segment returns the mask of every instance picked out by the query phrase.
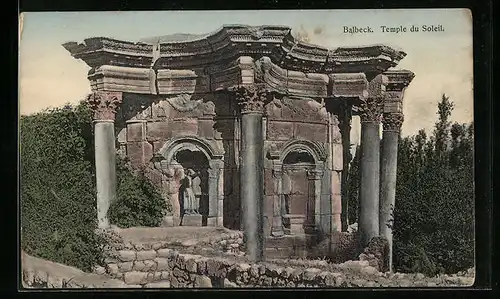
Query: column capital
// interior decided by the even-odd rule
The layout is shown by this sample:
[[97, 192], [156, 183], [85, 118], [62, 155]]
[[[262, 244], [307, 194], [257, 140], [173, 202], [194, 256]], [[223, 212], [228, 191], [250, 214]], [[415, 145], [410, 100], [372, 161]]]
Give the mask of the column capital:
[[382, 98], [378, 97], [370, 97], [368, 98], [360, 98], [360, 102], [359, 106], [360, 110], [360, 118], [362, 123], [367, 122], [380, 123], [384, 107], [384, 103]]
[[257, 113], [264, 114], [264, 106], [266, 102], [269, 95], [269, 92], [265, 89], [263, 85], [259, 84], [251, 84], [249, 85], [240, 85], [229, 88], [229, 90], [235, 93], [237, 101], [240, 107], [242, 114], [251, 113]]
[[87, 99], [94, 113], [93, 117], [95, 121], [115, 121], [116, 110], [122, 101], [122, 92], [116, 92], [96, 91], [89, 95]]
[[404, 117], [403, 113], [384, 113], [382, 118], [383, 128], [384, 131], [390, 131], [399, 132], [404, 121]]

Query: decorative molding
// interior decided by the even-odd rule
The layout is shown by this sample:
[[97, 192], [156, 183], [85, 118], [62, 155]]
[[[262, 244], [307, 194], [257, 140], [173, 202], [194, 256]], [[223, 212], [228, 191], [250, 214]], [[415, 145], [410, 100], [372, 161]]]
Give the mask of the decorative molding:
[[404, 114], [402, 113], [384, 113], [382, 118], [383, 128], [384, 131], [390, 131], [399, 132], [404, 121]]
[[94, 113], [93, 117], [95, 121], [114, 121], [117, 109], [122, 102], [122, 92], [104, 92], [100, 91], [98, 92], [94, 92], [87, 97], [87, 101], [88, 101]]

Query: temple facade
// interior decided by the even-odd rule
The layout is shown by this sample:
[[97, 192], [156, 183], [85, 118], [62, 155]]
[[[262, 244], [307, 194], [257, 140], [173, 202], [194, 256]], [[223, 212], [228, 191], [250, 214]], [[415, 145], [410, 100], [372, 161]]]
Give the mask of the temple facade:
[[[109, 227], [108, 210], [116, 195], [115, 152], [127, 157], [134, 168], [143, 170], [173, 207], [173, 214], [165, 217], [163, 226], [220, 226], [244, 230], [249, 257], [259, 260], [263, 254], [262, 243], [265, 236], [318, 233], [327, 234], [345, 229], [347, 224], [346, 180], [351, 154], [350, 132], [352, 116], [359, 115], [361, 122], [361, 173], [359, 231], [364, 243], [374, 236], [384, 235], [392, 242], [391, 226], [395, 195], [398, 136], [403, 119], [403, 92], [415, 75], [410, 71], [393, 69], [406, 54], [384, 45], [329, 49], [296, 41], [288, 27], [230, 25], [210, 34], [178, 41], [130, 42], [104, 38], [89, 38], [82, 43], [70, 42], [63, 45], [75, 59], [81, 59], [91, 67], [88, 76], [93, 92], [88, 99], [94, 109], [95, 131], [95, 154], [99, 227]], [[384, 133], [380, 139], [380, 126]]]

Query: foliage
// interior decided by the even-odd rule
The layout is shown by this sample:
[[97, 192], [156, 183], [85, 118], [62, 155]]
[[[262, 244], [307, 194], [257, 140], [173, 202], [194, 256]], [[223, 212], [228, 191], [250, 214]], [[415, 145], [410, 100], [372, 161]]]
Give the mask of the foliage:
[[29, 254], [88, 270], [102, 257], [99, 251], [100, 240], [94, 233], [94, 229], [97, 225], [94, 182], [91, 163], [87, 158], [90, 154], [85, 131], [89, 129], [86, 111], [82, 106], [79, 113], [69, 105], [29, 116], [23, 116], [20, 121], [21, 189], [20, 203], [21, 215], [21, 246]]
[[[106, 244], [105, 238], [94, 232], [97, 227], [96, 194], [94, 167], [94, 153], [91, 111], [85, 101], [75, 107], [68, 105], [27, 116], [22, 116], [20, 120], [20, 177], [21, 247], [26, 253], [89, 271], [95, 264], [101, 264], [103, 260], [103, 249]], [[165, 203], [146, 179], [141, 175], [133, 176], [121, 160], [117, 159], [118, 199], [115, 205], [118, 211], [113, 215], [122, 217], [127, 212], [126, 220], [114, 219], [119, 224], [125, 221], [126, 226], [154, 226], [159, 224], [162, 214], [161, 210], [167, 208]]]
[[123, 159], [118, 159], [117, 168], [117, 200], [110, 206], [110, 221], [120, 227], [146, 226], [151, 227], [159, 226], [161, 224], [163, 217], [166, 213], [171, 211], [171, 206], [167, 206], [166, 202], [153, 185], [149, 182], [144, 173], [144, 170], [140, 170], [137, 175], [130, 175], [131, 171]]
[[[420, 272], [432, 275], [439, 273], [454, 273], [474, 266], [474, 198], [473, 155], [473, 124], [453, 124], [449, 121], [453, 108], [453, 103], [444, 94], [438, 106], [439, 119], [435, 126], [432, 136], [428, 137], [424, 130], [420, 130], [416, 135], [399, 139], [394, 231], [394, 261], [396, 270], [404, 272]], [[359, 185], [353, 184], [351, 194], [356, 192]], [[355, 204], [358, 200], [352, 196], [349, 200]], [[360, 176], [353, 173], [351, 177]]]

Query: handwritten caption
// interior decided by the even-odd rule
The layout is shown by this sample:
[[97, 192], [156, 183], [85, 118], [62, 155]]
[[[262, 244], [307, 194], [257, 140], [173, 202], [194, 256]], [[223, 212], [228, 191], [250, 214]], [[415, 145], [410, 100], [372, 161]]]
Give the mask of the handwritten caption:
[[348, 34], [370, 33], [374, 33], [376, 31], [384, 33], [391, 33], [398, 34], [403, 33], [426, 32], [445, 32], [444, 25], [438, 24], [436, 25], [422, 25], [402, 26], [404, 25], [396, 26], [384, 26], [384, 25], [376, 27], [366, 26], [361, 27], [357, 26], [343, 26], [343, 33]]

